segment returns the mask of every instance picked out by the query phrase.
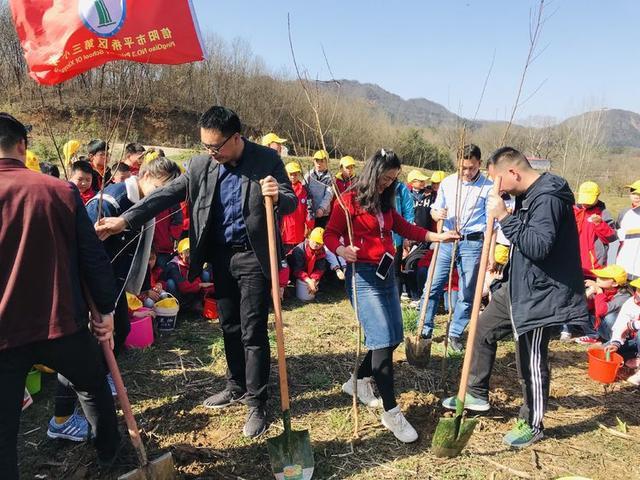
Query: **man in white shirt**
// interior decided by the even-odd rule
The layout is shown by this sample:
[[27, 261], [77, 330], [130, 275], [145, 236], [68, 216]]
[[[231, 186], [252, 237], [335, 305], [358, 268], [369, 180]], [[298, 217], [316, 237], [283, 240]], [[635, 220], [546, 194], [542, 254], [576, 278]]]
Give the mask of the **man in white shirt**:
[[[481, 152], [479, 147], [473, 144], [465, 145], [462, 155], [462, 182], [459, 186], [458, 174], [450, 175], [442, 181], [435, 201], [431, 208], [431, 215], [435, 222], [443, 220], [443, 231], [456, 230], [462, 235], [455, 253], [455, 264], [459, 277], [459, 294], [454, 309], [452, 322], [449, 333], [449, 344], [454, 351], [462, 351], [463, 347], [461, 337], [469, 321], [486, 225], [486, 201], [492, 187], [492, 181], [480, 173], [481, 159]], [[421, 334], [423, 338], [431, 338], [433, 332], [435, 315], [439, 301], [448, 282], [453, 245], [443, 243], [440, 247], [431, 289], [424, 328]]]

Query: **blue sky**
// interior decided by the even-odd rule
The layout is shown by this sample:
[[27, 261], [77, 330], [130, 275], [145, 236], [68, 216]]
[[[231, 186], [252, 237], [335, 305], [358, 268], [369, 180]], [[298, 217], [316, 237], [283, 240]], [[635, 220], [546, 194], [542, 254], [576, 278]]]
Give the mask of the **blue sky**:
[[[272, 70], [294, 73], [287, 37], [287, 13], [291, 14], [292, 30], [298, 61], [307, 69], [311, 77], [329, 78], [321, 48], [325, 49], [335, 77], [374, 83], [405, 98], [425, 97], [467, 117], [473, 117], [495, 51], [495, 61], [477, 118], [504, 120], [512, 108], [529, 45], [529, 14], [539, 3], [534, 0], [397, 0], [393, 2], [377, 0], [269, 1], [231, 1], [193, 0], [203, 33], [213, 32], [228, 40], [244, 38]], [[640, 112], [640, 3], [636, 0], [554, 0], [545, 7], [547, 14], [552, 14], [543, 27], [539, 48], [547, 48], [530, 67], [524, 90], [523, 99], [545, 82], [538, 92], [518, 110], [516, 118], [520, 120], [536, 116], [552, 116], [560, 119], [595, 108], [621, 108]]]

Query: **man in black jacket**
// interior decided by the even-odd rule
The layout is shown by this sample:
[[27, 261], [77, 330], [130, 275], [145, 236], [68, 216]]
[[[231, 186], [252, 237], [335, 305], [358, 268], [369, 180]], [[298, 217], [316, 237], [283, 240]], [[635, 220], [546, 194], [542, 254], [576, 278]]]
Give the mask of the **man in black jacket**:
[[[488, 397], [489, 381], [496, 354], [497, 342], [512, 334], [516, 340], [516, 358], [523, 395], [523, 403], [517, 424], [503, 439], [508, 446], [519, 448], [526, 447], [543, 437], [543, 418], [549, 394], [548, 344], [551, 337], [569, 320], [586, 319], [588, 315], [579, 252], [579, 240], [573, 213], [574, 196], [565, 180], [549, 173], [539, 174], [533, 170], [524, 155], [510, 147], [503, 147], [494, 152], [488, 162], [489, 172], [493, 178], [502, 177], [501, 190], [516, 196], [515, 211], [509, 215], [502, 197], [491, 194], [486, 208], [499, 222], [504, 234], [511, 244], [510, 258], [502, 282], [495, 287], [492, 299], [479, 320], [465, 406], [471, 410], [484, 411], [489, 409]], [[442, 403], [447, 408], [456, 408], [453, 396]]]
[[166, 186], [155, 191], [120, 217], [106, 219], [96, 228], [101, 238], [121, 232], [127, 227], [138, 228], [160, 212], [187, 198], [189, 202], [191, 258], [190, 281], [200, 275], [204, 262], [212, 263], [217, 303], [223, 332], [227, 365], [227, 388], [204, 401], [206, 407], [220, 409], [242, 401], [250, 408], [243, 431], [245, 436], [254, 437], [264, 432], [267, 426], [265, 407], [270, 366], [270, 354], [267, 327], [270, 273], [264, 196], [272, 196], [279, 215], [291, 214], [297, 206], [297, 200], [280, 158], [275, 151], [244, 139], [240, 134], [241, 124], [237, 115], [226, 107], [214, 106], [200, 118], [201, 140], [209, 154], [192, 158], [186, 173]]

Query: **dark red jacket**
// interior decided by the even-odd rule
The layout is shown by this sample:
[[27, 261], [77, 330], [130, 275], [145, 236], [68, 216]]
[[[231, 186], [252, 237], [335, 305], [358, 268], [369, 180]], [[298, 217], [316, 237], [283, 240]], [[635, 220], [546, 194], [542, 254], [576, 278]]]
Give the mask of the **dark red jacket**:
[[298, 204], [296, 210], [291, 214], [282, 216], [280, 220], [280, 227], [283, 244], [292, 245], [297, 245], [305, 240], [305, 227], [309, 229], [313, 229], [314, 221], [308, 209], [308, 193], [306, 188], [300, 181], [295, 184], [291, 184], [298, 200]]
[[86, 327], [88, 320], [88, 311], [81, 287], [81, 278], [86, 284], [100, 312], [108, 313], [114, 310], [116, 295], [115, 281], [108, 257], [102, 244], [96, 235], [76, 187], [68, 182], [27, 169], [23, 163], [15, 159], [0, 159], [0, 350], [17, 347], [35, 342], [71, 335]]
[[178, 204], [173, 208], [167, 209], [161, 212], [156, 218], [153, 242], [153, 247], [156, 253], [167, 254], [173, 253], [175, 249], [174, 245], [181, 237], [183, 226], [182, 210]]
[[[430, 249], [425, 252], [422, 258], [418, 262], [418, 267], [424, 267], [429, 268], [431, 264], [433, 256], [434, 251]], [[459, 277], [456, 266], [454, 267], [451, 278], [452, 291], [459, 291]], [[444, 286], [444, 290], [448, 291], [449, 282], [447, 281]]]
[[[349, 191], [341, 196], [349, 212], [353, 225], [354, 245], [360, 249], [358, 253], [358, 261], [378, 264], [385, 252], [395, 255], [395, 249], [392, 236], [392, 231], [410, 240], [419, 241], [424, 241], [427, 230], [409, 223], [392, 208], [383, 215], [383, 226], [380, 225], [376, 216], [362, 209], [357, 203], [355, 192]], [[333, 210], [324, 235], [325, 244], [334, 254], [337, 248], [343, 243], [340, 238], [344, 238], [344, 244], [348, 245], [347, 223], [344, 210], [337, 206]]]

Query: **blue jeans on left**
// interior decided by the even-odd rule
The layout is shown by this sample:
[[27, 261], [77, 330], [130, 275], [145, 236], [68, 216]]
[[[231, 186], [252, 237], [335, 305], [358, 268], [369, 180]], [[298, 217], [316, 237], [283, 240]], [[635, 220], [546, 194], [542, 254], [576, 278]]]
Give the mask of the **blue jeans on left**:
[[[449, 333], [450, 337], [460, 338], [469, 322], [472, 307], [474, 292], [478, 274], [479, 264], [483, 240], [463, 240], [458, 243], [455, 262], [459, 277], [459, 289]], [[425, 323], [422, 334], [431, 337], [434, 327], [434, 319], [439, 302], [444, 292], [444, 287], [448, 285], [450, 264], [453, 251], [453, 243], [443, 243], [440, 247], [438, 256], [435, 266], [435, 271], [427, 308]], [[420, 301], [424, 301], [424, 290]]]

